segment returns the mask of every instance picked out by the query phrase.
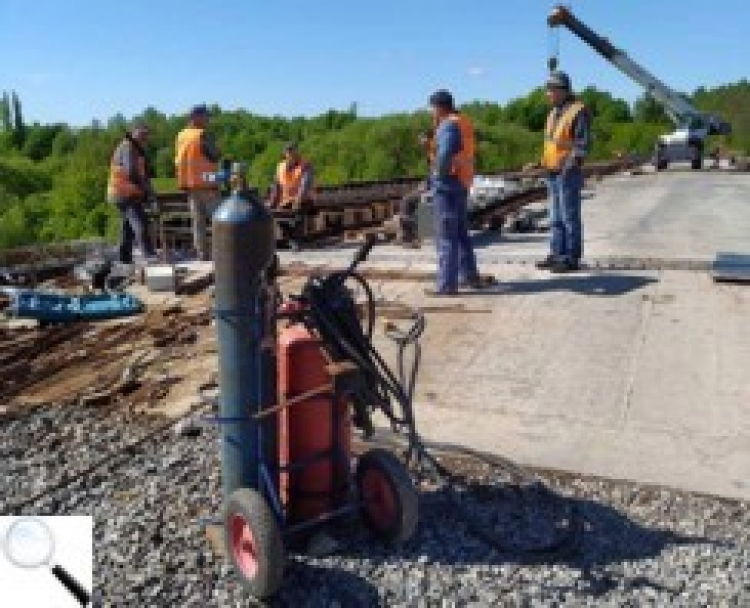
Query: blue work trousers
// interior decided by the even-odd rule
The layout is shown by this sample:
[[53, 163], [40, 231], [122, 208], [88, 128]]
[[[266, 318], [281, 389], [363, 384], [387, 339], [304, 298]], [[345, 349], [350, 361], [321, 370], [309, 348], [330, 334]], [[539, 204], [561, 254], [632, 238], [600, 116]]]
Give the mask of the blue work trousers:
[[548, 185], [550, 200], [551, 232], [551, 255], [557, 259], [572, 262], [577, 262], [581, 259], [583, 252], [583, 230], [581, 212], [582, 202], [581, 193], [583, 182], [583, 176], [581, 170], [576, 168], [569, 171], [548, 177]]
[[448, 293], [457, 291], [459, 282], [472, 282], [478, 280], [479, 273], [469, 231], [467, 211], [467, 203], [468, 193], [466, 189], [457, 187], [448, 189], [435, 189], [433, 196], [433, 201], [435, 216], [435, 229], [438, 259], [437, 292]]
[[149, 220], [141, 201], [130, 199], [120, 199], [115, 202], [121, 215], [121, 226], [119, 246], [119, 261], [124, 264], [133, 264], [133, 247], [136, 243], [141, 251], [143, 256], [150, 257], [155, 255], [149, 232]]

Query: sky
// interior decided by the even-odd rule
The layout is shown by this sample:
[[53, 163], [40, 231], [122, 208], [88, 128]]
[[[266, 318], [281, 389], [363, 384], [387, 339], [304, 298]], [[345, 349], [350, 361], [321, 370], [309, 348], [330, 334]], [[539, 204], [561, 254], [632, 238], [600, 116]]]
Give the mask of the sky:
[[[200, 3], [194, 0], [0, 0], [0, 90], [15, 90], [21, 99], [27, 121], [88, 124], [94, 119], [105, 120], [119, 113], [131, 118], [149, 105], [169, 114], [182, 113], [195, 103], [217, 103], [224, 109], [243, 108], [255, 113], [293, 116], [318, 114], [331, 108], [346, 109], [356, 102], [359, 114], [370, 116], [425, 107], [429, 93], [438, 88], [450, 88], [459, 103], [476, 99], [504, 103], [544, 82], [548, 54], [554, 43], [545, 21], [554, 2], [547, 0], [367, 0], [217, 0]], [[714, 86], [750, 77], [750, 3], [746, 0], [724, 0], [713, 4], [700, 0], [580, 0], [569, 3], [579, 18], [677, 90], [691, 91], [700, 86]], [[560, 65], [570, 73], [577, 88], [593, 85], [633, 102], [641, 89], [564, 29], [559, 33]]]

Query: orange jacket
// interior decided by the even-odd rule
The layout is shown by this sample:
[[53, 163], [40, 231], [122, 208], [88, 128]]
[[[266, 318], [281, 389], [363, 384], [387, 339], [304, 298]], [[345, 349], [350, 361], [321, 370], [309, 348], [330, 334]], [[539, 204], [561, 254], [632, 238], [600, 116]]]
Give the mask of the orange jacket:
[[[475, 168], [474, 162], [476, 149], [475, 134], [472, 122], [466, 115], [456, 113], [448, 116], [445, 120], [450, 120], [457, 124], [461, 134], [462, 147], [461, 151], [455, 154], [452, 163], [451, 172], [468, 190], [471, 186], [473, 181]], [[431, 164], [435, 161], [436, 148], [434, 134], [429, 143], [428, 156]]]
[[216, 183], [208, 183], [204, 180], [203, 173], [214, 173], [217, 169], [217, 164], [211, 161], [204, 156], [201, 145], [201, 140], [203, 133], [203, 129], [188, 126], [178, 134], [176, 142], [176, 156], [175, 161], [179, 189], [216, 189]]
[[476, 146], [474, 129], [471, 120], [463, 114], [453, 114], [448, 118], [458, 124], [461, 134], [462, 147], [461, 151], [454, 156], [452, 168], [452, 174], [456, 176], [468, 190], [471, 186], [473, 181], [475, 168], [475, 150]]

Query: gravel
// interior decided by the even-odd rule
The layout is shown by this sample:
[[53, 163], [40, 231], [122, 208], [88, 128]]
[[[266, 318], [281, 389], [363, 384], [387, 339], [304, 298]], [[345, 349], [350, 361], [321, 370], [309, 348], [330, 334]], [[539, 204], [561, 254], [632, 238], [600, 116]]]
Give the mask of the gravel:
[[[399, 547], [383, 547], [357, 525], [337, 535], [340, 549], [326, 557], [290, 555], [283, 588], [269, 606], [320, 607], [407, 606], [647, 606], [750, 605], [750, 510], [746, 503], [633, 484], [541, 472], [537, 475], [558, 492], [577, 513], [582, 527], [578, 540], [553, 560], [532, 559], [497, 550], [475, 539], [456, 518], [454, 506], [443, 491], [425, 488], [421, 501], [421, 521], [415, 538]], [[139, 445], [104, 467], [53, 492], [22, 511], [37, 514], [89, 514], [95, 517], [95, 603], [104, 606], [253, 606], [223, 560], [215, 555], [203, 533], [202, 522], [216, 516], [221, 504], [217, 430], [209, 425], [198, 434], [192, 431], [170, 429]], [[94, 416], [42, 407], [21, 420], [0, 422], [1, 435], [9, 440], [0, 457], [5, 481], [4, 506], [29, 496], [29, 490], [60, 476], [62, 462], [70, 463], [137, 438], [153, 428], [152, 420], [122, 419], [117, 414]], [[501, 526], [505, 536], [515, 521], [517, 534], [540, 535], [518, 509], [508, 489], [487, 489], [464, 497], [463, 505], [483, 527]], [[471, 469], [479, 485], [490, 473]]]

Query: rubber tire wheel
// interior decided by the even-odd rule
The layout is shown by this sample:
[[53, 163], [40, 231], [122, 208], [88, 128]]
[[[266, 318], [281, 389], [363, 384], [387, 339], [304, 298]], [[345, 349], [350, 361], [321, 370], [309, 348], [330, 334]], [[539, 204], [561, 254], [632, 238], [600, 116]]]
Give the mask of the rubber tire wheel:
[[[271, 596], [281, 587], [285, 561], [285, 553], [282, 537], [274, 515], [263, 496], [257, 491], [247, 488], [240, 488], [231, 494], [224, 508], [224, 538], [227, 555], [238, 578], [247, 592], [256, 598], [263, 599]], [[237, 563], [234, 554], [230, 521], [236, 514], [245, 519], [251, 531], [255, 546], [257, 561], [257, 572], [252, 578], [248, 577]]]
[[[403, 463], [388, 450], [377, 448], [364, 453], [358, 460], [355, 475], [357, 492], [361, 507], [362, 519], [369, 530], [378, 538], [388, 543], [397, 543], [405, 541], [412, 537], [417, 528], [419, 497], [410, 475]], [[368, 474], [380, 475], [390, 491], [394, 504], [394, 514], [391, 522], [385, 525], [377, 519], [369, 508], [364, 490], [364, 481]]]

